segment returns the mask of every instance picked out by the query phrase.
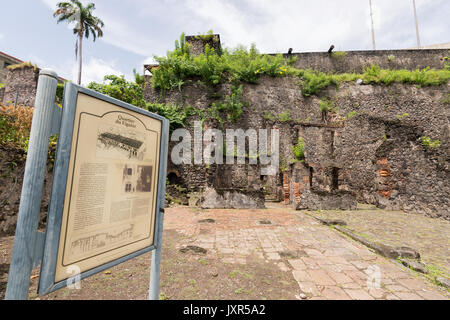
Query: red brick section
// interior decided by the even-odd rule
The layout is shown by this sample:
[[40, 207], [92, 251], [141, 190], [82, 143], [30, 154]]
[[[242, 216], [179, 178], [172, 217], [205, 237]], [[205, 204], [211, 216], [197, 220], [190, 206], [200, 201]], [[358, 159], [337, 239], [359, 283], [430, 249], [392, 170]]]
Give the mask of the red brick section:
[[283, 174], [283, 186], [284, 198], [284, 202], [287, 206], [290, 202], [290, 191], [289, 178], [289, 174], [286, 170]]
[[377, 160], [377, 179], [379, 183], [380, 187], [379, 188], [379, 194], [383, 197], [389, 198], [391, 194], [392, 190], [392, 173], [387, 158], [381, 158]]
[[293, 186], [293, 193], [295, 201], [295, 203], [299, 203], [300, 202], [300, 198], [302, 194], [304, 191], [304, 184], [302, 183], [294, 183]]

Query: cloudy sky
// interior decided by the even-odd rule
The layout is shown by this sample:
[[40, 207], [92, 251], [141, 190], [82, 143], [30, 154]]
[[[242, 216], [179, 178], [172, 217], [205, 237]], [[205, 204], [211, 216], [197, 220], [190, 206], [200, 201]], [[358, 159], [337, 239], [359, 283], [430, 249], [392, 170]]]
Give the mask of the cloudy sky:
[[[286, 52], [291, 46], [295, 52], [326, 51], [332, 43], [337, 50], [370, 50], [372, 46], [370, 23], [369, 0], [169, 0], [83, 0], [84, 4], [95, 1], [96, 7], [95, 14], [105, 22], [104, 37], [94, 43], [91, 38], [84, 42], [83, 63], [83, 84], [101, 80], [105, 74], [123, 74], [131, 80], [133, 67], [142, 72], [144, 62], [151, 62], [154, 55], [163, 55], [174, 47], [174, 41], [183, 33], [196, 35], [211, 30], [221, 35], [222, 45], [232, 48], [239, 44], [247, 46], [254, 42], [261, 53]], [[2, 2], [2, 17], [0, 21], [0, 50], [22, 60], [35, 62], [40, 68], [52, 68], [65, 79], [76, 80], [77, 68], [75, 57], [75, 37], [65, 23], [57, 24], [52, 15], [58, 0], [17, 0]], [[376, 45], [377, 49], [393, 49], [410, 48], [417, 45], [412, 0], [372, 0]], [[450, 41], [450, 0], [416, 0], [421, 42], [424, 46]]]

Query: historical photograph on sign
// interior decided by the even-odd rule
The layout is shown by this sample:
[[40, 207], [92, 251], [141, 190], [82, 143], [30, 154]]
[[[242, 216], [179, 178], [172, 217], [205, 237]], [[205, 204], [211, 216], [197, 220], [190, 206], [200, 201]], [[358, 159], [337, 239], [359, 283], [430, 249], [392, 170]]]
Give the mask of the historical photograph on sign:
[[123, 173], [122, 190], [127, 193], [142, 192], [151, 192], [152, 168], [152, 166], [141, 166], [128, 164], [124, 166]]
[[83, 272], [104, 264], [152, 245], [154, 240], [158, 173], [161, 132], [161, 122], [147, 116], [83, 94], [79, 93], [72, 140], [72, 147], [66, 191], [56, 274], [56, 281], [67, 278], [67, 268], [76, 264]]
[[100, 157], [116, 158], [131, 159], [143, 160], [146, 149], [145, 136], [139, 135], [139, 133], [131, 130], [124, 130], [120, 128], [111, 126], [112, 127], [106, 127], [100, 128], [97, 137], [97, 155]]

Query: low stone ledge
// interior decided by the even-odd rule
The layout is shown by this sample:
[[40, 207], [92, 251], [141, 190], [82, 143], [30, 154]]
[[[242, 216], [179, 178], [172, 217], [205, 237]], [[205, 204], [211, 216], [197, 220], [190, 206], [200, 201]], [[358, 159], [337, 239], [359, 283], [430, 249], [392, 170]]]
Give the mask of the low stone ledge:
[[417, 261], [405, 259], [400, 259], [400, 260], [403, 265], [412, 269], [415, 271], [425, 274], [428, 274], [428, 271], [423, 263]]
[[450, 289], [450, 279], [445, 278], [441, 277], [436, 277], [435, 279], [438, 284], [446, 288]]
[[338, 190], [340, 191], [330, 192], [318, 190], [307, 190], [301, 195], [300, 200], [296, 206], [296, 210], [308, 209], [309, 210], [355, 210], [357, 206], [356, 196], [350, 192]]
[[389, 246], [372, 242], [358, 235], [357, 235], [346, 228], [339, 226], [335, 226], [334, 228], [339, 231], [345, 234], [355, 240], [360, 242], [370, 248], [377, 252], [379, 254], [388, 258], [395, 259], [399, 258], [399, 254], [397, 250]]
[[244, 209], [248, 209], [255, 208], [260, 209], [265, 208], [264, 201], [264, 194], [256, 191], [252, 192], [242, 192], [235, 190], [218, 190], [211, 188], [206, 188], [202, 196], [202, 202], [201, 207], [204, 209], [218, 209], [225, 208]]

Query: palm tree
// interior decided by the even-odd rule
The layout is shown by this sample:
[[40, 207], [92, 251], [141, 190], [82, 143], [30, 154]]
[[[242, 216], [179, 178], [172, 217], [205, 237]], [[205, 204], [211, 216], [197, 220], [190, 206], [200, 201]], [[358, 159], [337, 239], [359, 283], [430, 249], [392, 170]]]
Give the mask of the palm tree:
[[82, 63], [82, 46], [83, 36], [89, 39], [89, 34], [92, 34], [94, 42], [97, 37], [103, 37], [103, 32], [101, 28], [105, 26], [102, 20], [92, 15], [92, 11], [95, 10], [95, 3], [90, 3], [85, 7], [79, 0], [70, 0], [70, 2], [61, 2], [57, 3], [57, 9], [54, 13], [54, 17], [59, 17], [57, 22], [66, 21], [67, 23], [76, 22], [73, 32], [77, 35], [77, 40], [75, 48], [75, 53], [79, 60], [78, 80], [78, 84], [81, 85]]

